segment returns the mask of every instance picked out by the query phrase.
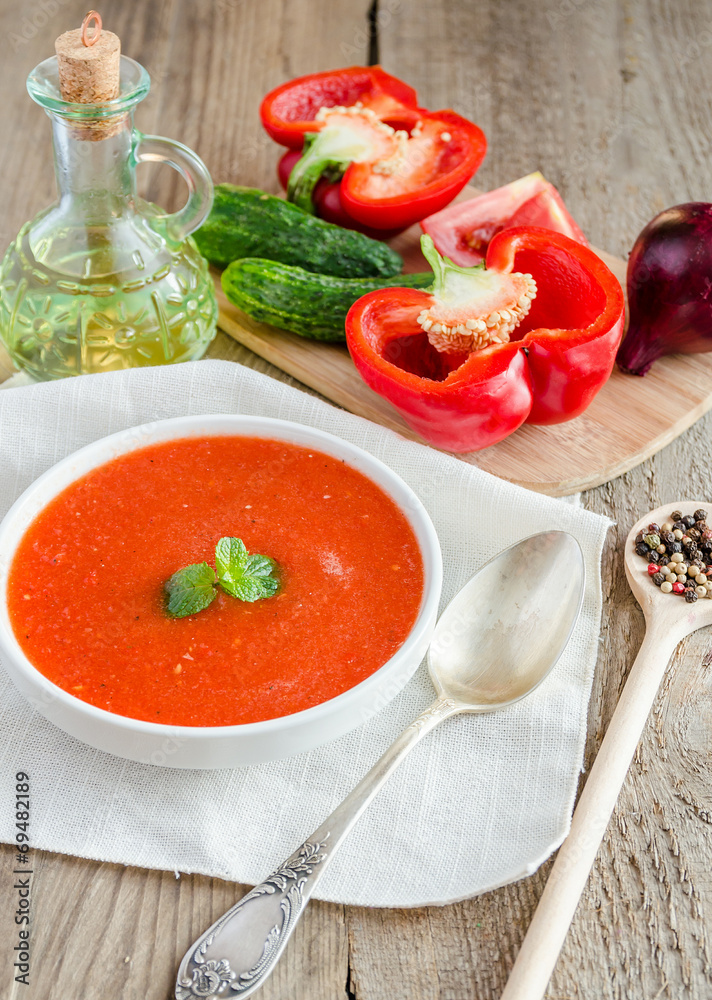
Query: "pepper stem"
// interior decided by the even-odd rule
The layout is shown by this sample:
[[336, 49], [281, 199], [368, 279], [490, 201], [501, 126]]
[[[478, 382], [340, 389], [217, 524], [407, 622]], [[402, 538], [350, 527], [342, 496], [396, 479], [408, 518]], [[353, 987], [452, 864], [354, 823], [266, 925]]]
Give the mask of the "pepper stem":
[[425, 331], [432, 346], [440, 352], [469, 352], [493, 345], [508, 342], [512, 333], [529, 311], [536, 292], [536, 283], [531, 275], [488, 270], [483, 262], [473, 267], [462, 267], [438, 253], [430, 236], [424, 235], [421, 239], [422, 252], [433, 270], [432, 302], [421, 311], [417, 318], [418, 323]]
[[452, 283], [447, 280], [454, 274], [461, 274], [471, 280], [477, 271], [484, 272], [486, 269], [484, 261], [477, 265], [469, 267], [462, 267], [454, 263], [451, 259], [440, 254], [437, 250], [431, 237], [426, 234], [421, 237], [421, 251], [433, 270], [435, 279], [432, 289], [432, 293], [436, 298], [441, 299], [446, 297], [446, 291]]
[[289, 178], [286, 198], [308, 213], [315, 214], [315, 208], [312, 197], [313, 191], [320, 178], [327, 172], [333, 181], [339, 179], [351, 162], [360, 160], [371, 152], [371, 144], [365, 141], [363, 135], [342, 127], [327, 127], [320, 132], [307, 135], [303, 154], [293, 168]]

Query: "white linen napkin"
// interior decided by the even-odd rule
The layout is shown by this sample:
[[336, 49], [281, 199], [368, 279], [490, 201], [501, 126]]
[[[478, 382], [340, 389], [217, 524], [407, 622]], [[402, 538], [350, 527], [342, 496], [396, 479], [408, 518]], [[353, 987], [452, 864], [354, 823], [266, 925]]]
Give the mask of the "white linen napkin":
[[[285, 418], [332, 432], [376, 455], [402, 476], [422, 499], [439, 534], [444, 561], [443, 607], [479, 566], [509, 544], [539, 530], [562, 528], [577, 536], [586, 558], [587, 584], [582, 614], [565, 654], [546, 682], [527, 699], [499, 713], [450, 719], [413, 751], [353, 830], [319, 885], [318, 897], [347, 904], [399, 907], [443, 903], [484, 892], [532, 873], [562, 841], [568, 829], [584, 747], [588, 701], [598, 646], [601, 607], [600, 554], [610, 521], [572, 505], [515, 487], [456, 459], [420, 445], [232, 362], [203, 361], [172, 367], [125, 371], [16, 388], [0, 394], [0, 516], [35, 478], [60, 459], [91, 441], [132, 425], [185, 414], [244, 413]], [[30, 774], [32, 807], [30, 837], [33, 848], [152, 868], [201, 873], [252, 884], [262, 880], [320, 824], [396, 736], [434, 697], [427, 671], [423, 665], [401, 694], [364, 726], [322, 748], [282, 761], [232, 770], [188, 771], [129, 762], [82, 745], [32, 711], [0, 668], [0, 802], [0, 840], [14, 842], [14, 782], [4, 779], [22, 769]]]

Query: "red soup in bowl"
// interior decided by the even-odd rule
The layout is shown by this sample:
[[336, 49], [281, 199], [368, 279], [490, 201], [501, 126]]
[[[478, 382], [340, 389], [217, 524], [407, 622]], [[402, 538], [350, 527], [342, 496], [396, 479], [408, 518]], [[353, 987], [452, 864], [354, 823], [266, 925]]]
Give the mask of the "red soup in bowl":
[[[221, 727], [256, 723], [298, 713], [341, 695], [373, 674], [398, 651], [414, 627], [423, 600], [424, 568], [419, 543], [405, 513], [379, 485], [340, 458], [305, 445], [268, 438], [220, 434], [163, 441], [123, 453], [72, 482], [39, 512], [17, 546], [8, 573], [6, 601], [12, 629], [26, 657], [50, 682], [89, 705], [132, 719], [178, 727]], [[179, 619], [167, 614], [165, 583], [179, 568], [205, 561], [214, 566], [215, 543], [223, 536], [240, 537], [249, 551], [276, 560], [281, 589], [273, 596], [248, 604], [220, 591], [208, 608]]]

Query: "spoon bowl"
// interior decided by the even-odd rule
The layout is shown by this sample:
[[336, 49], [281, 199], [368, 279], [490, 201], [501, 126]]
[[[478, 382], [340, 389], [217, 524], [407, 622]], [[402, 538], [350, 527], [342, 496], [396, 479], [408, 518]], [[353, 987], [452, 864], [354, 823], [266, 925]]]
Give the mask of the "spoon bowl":
[[510, 547], [484, 566], [449, 604], [436, 627], [428, 654], [429, 669], [438, 695], [437, 700], [397, 737], [391, 746], [332, 814], [276, 871], [248, 893], [193, 944], [180, 965], [175, 1000], [191, 1000], [220, 993], [227, 986], [231, 995], [238, 993], [244, 1000], [259, 988], [275, 966], [318, 881], [346, 836], [396, 767], [422, 738], [448, 717], [464, 712], [486, 712], [506, 707], [534, 690], [547, 676], [560, 657], [577, 620], [583, 597], [585, 576], [583, 556], [576, 539], [562, 531], [548, 531], [527, 538]]
[[634, 543], [636, 535], [650, 523], [663, 524], [673, 510], [678, 510], [685, 516], [700, 508], [712, 510], [710, 503], [703, 501], [675, 501], [647, 513], [632, 527], [626, 540], [624, 561], [626, 576], [632, 592], [643, 611], [647, 628], [654, 627], [657, 633], [672, 630], [677, 637], [675, 642], [694, 631], [712, 623], [712, 599], [703, 598], [689, 605], [682, 596], [663, 592], [653, 582], [647, 571], [647, 562], [635, 552]]
[[524, 697], [540, 684], [555, 665], [568, 641], [578, 616], [584, 592], [585, 572], [582, 550], [575, 538], [564, 531], [550, 531], [531, 536], [503, 551], [481, 569], [450, 602], [438, 622], [428, 652], [428, 665], [435, 688], [442, 697], [456, 701], [460, 711], [483, 712], [505, 707]]

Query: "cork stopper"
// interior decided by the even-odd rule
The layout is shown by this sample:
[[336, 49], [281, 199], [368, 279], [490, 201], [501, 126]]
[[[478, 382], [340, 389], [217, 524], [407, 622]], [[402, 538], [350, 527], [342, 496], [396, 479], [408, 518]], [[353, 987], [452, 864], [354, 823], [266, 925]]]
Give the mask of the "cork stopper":
[[89, 104], [103, 103], [115, 99], [119, 94], [120, 56], [120, 39], [115, 33], [102, 30], [102, 22], [97, 12], [91, 10], [85, 17], [82, 27], [65, 32], [56, 39], [55, 46], [58, 61], [60, 90], [63, 100], [74, 103]]

